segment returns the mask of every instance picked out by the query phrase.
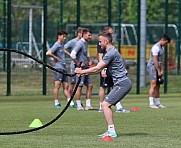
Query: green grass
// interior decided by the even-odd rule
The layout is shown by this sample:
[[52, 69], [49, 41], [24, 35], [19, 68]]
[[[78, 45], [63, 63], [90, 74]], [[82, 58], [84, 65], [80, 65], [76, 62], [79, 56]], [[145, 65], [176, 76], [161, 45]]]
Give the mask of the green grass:
[[[110, 142], [104, 142], [97, 136], [107, 130], [107, 126], [103, 114], [96, 111], [78, 111], [75, 109], [69, 108], [61, 118], [51, 125], [45, 128], [35, 132], [19, 135], [12, 135], [4, 136], [0, 135], [0, 140], [1, 148], [30, 148], [34, 147], [45, 148], [101, 148], [109, 147], [114, 148], [122, 147], [127, 148], [150, 148], [154, 147], [159, 148], [176, 148], [181, 146], [181, 129], [180, 125], [181, 121], [181, 115], [180, 117], [181, 107], [180, 94], [167, 94], [162, 96], [162, 103], [168, 107], [165, 109], [148, 109], [148, 99], [147, 95], [129, 95], [124, 99], [122, 100], [122, 104], [128, 109], [137, 106], [140, 110], [137, 112], [132, 112], [128, 114], [120, 113], [114, 113], [114, 119], [117, 133], [119, 137]], [[36, 95], [34, 96], [1, 96], [0, 101], [0, 132], [20, 131], [30, 129], [29, 126], [34, 119], [38, 118], [44, 124], [50, 121], [60, 113], [62, 109], [54, 109], [52, 97], [51, 95], [46, 96]], [[95, 108], [99, 108], [99, 103], [98, 96], [93, 96], [92, 103]], [[65, 99], [61, 103], [66, 106]], [[85, 105], [85, 100], [83, 96], [82, 100]], [[115, 107], [112, 108], [115, 112]]]

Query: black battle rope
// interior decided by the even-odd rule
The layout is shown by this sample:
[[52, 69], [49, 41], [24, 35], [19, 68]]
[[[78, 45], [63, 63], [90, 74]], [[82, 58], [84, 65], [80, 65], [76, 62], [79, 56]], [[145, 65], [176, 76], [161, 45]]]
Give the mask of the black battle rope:
[[60, 114], [59, 114], [53, 119], [51, 121], [40, 127], [35, 128], [27, 130], [22, 131], [8, 132], [4, 132], [0, 133], [0, 135], [14, 135], [28, 133], [32, 132], [37, 131], [46, 127], [50, 125], [59, 119], [65, 112], [69, 106], [71, 101], [72, 101], [73, 98], [75, 94], [81, 80], [81, 77], [79, 77], [79, 79], [76, 85], [71, 97], [69, 101], [65, 107], [61, 112]]
[[39, 60], [23, 52], [16, 50], [4, 48], [0, 48], [0, 51], [12, 52], [24, 55], [25, 56], [32, 59], [37, 62], [52, 70], [60, 73], [71, 77], [75, 76], [77, 74], [69, 74], [67, 73], [54, 68], [51, 66], [47, 64], [46, 64]]
[[[0, 135], [14, 135], [28, 133], [32, 132], [37, 131], [46, 127], [50, 125], [59, 119], [65, 112], [69, 106], [74, 97], [75, 94], [79, 85], [81, 80], [81, 76], [80, 76], [76, 85], [70, 99], [64, 109], [53, 119], [51, 121], [40, 127], [35, 128], [27, 130], [22, 131], [6, 132], [0, 132]], [[2, 49], [0, 47], [0, 51], [9, 51], [14, 52], [25, 55], [26, 56], [36, 61], [41, 64], [42, 64], [50, 69], [61, 73], [63, 73], [54, 68], [48, 65], [47, 65], [40, 61], [32, 57], [31, 56], [24, 53], [16, 50]], [[65, 75], [72, 76], [76, 74], [74, 74], [67, 74]]]

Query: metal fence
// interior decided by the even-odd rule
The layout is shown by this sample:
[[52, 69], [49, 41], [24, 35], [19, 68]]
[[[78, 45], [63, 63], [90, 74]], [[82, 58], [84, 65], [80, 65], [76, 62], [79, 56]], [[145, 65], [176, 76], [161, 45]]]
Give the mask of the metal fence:
[[[89, 47], [90, 52], [95, 60], [96, 53], [97, 35], [102, 31], [105, 26], [112, 25], [114, 32], [114, 44], [118, 49], [121, 44], [121, 53], [126, 62], [129, 74], [133, 82], [133, 88], [131, 93], [137, 93], [138, 85], [138, 52], [140, 35], [138, 34], [139, 28], [140, 12], [139, 7], [140, 1], [138, 0], [133, 7], [136, 8], [134, 13], [132, 13], [133, 19], [127, 20], [127, 10], [132, 11], [126, 0], [90, 0], [92, 1], [84, 0], [64, 0], [54, 1], [46, 0], [42, 1], [14, 0], [2, 0], [0, 3], [0, 31], [0, 48], [7, 47], [8, 43], [8, 36], [11, 40], [11, 48], [25, 52], [40, 60], [43, 60], [43, 54], [45, 49], [43, 48], [44, 38], [44, 26], [47, 32], [46, 37], [46, 48], [50, 48], [56, 40], [56, 34], [59, 29], [63, 29], [68, 32], [68, 36], [67, 40], [72, 39], [75, 35], [75, 31], [78, 26], [87, 27], [92, 31], [92, 40]], [[11, 60], [12, 61], [7, 61], [8, 56], [6, 52], [0, 52], [0, 60], [2, 61], [0, 65], [0, 86], [1, 90], [0, 95], [5, 95], [8, 86], [7, 84], [8, 71], [7, 66], [9, 62], [11, 62], [11, 75], [10, 79], [11, 90], [10, 94], [14, 95], [33, 94], [42, 94], [43, 88], [46, 94], [52, 93], [53, 85], [53, 72], [49, 70], [46, 71], [47, 75], [43, 75], [42, 65], [39, 64], [24, 56], [16, 54], [11, 54]], [[165, 10], [164, 15], [158, 15], [146, 23], [146, 53], [145, 55], [146, 61], [149, 57], [149, 52], [152, 45], [158, 41], [161, 35], [166, 31], [173, 40], [171, 44], [168, 48], [168, 92], [181, 92], [178, 86], [174, 86], [170, 80], [176, 79], [177, 83], [180, 75], [178, 67], [179, 62], [180, 50], [179, 36], [180, 34], [179, 13], [177, 18], [179, 22], [171, 22], [166, 20], [166, 13], [172, 13], [172, 7], [167, 4], [168, 8], [166, 12], [166, 2], [162, 0], [161, 2], [162, 6], [158, 1], [158, 8]], [[139, 85], [139, 93], [148, 93], [149, 80], [146, 76], [146, 86], [142, 88]], [[151, 15], [151, 8], [147, 6], [147, 16]], [[8, 12], [11, 17], [11, 26], [8, 25]], [[46, 1], [47, 12], [46, 19], [44, 14], [45, 3]], [[95, 83], [95, 84], [95, 92], [100, 85]], [[11, 27], [11, 31], [10, 38], [8, 30]], [[51, 62], [47, 57], [46, 61], [49, 63]], [[9, 2], [11, 2], [11, 6], [7, 7]], [[47, 26], [43, 25], [46, 20]], [[165, 28], [166, 24], [169, 28]], [[46, 79], [46, 83], [42, 82]], [[48, 87], [43, 87], [44, 84]], [[161, 91], [164, 91], [163, 86]], [[179, 4], [174, 3], [175, 6]], [[179, 6], [177, 10], [179, 12]]]

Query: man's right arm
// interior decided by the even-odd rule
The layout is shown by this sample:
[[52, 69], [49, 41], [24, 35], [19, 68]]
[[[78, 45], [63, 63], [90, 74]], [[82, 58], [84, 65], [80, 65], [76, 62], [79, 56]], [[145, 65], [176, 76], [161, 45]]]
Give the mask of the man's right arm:
[[156, 70], [157, 70], [159, 76], [161, 76], [161, 70], [158, 63], [158, 56], [153, 56], [154, 65]]
[[77, 58], [77, 54], [81, 49], [81, 44], [80, 44], [77, 42], [75, 47], [73, 49], [70, 54], [70, 56], [76, 65], [79, 66], [79, 62]]

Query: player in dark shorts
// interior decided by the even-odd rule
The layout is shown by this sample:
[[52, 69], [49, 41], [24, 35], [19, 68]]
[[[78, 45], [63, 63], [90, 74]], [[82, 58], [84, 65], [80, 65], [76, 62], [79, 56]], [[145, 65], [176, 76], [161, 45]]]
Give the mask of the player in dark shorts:
[[[104, 68], [100, 73], [100, 87], [99, 91], [100, 105], [98, 112], [102, 112], [102, 103], [104, 99], [106, 88], [112, 88], [113, 84], [113, 81], [111, 76], [110, 75], [108, 70], [106, 69], [108, 68]], [[100, 45], [98, 43], [97, 47], [97, 51], [98, 61], [101, 61], [106, 52], [106, 51], [102, 49]], [[116, 112], [118, 112], [129, 113], [130, 111], [131, 110], [124, 109], [124, 108], [119, 101], [116, 105]], [[105, 27], [103, 31], [109, 33], [113, 36], [113, 31], [112, 27]]]

